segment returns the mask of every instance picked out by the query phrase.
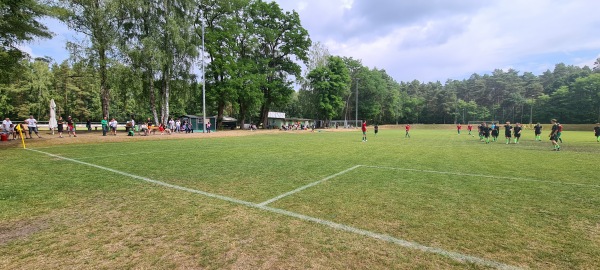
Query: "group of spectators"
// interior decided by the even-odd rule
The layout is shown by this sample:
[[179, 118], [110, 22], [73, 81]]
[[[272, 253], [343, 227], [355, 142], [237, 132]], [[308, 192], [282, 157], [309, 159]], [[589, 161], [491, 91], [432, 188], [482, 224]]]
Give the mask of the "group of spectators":
[[[1, 131], [8, 134], [12, 136], [11, 140], [15, 140], [19, 138], [23, 133], [24, 139], [33, 139], [33, 133], [39, 138], [43, 138], [39, 135], [38, 122], [31, 114], [29, 118], [20, 123], [13, 123], [8, 117], [3, 120], [2, 125]], [[57, 130], [60, 138], [63, 138], [62, 134], [64, 129], [64, 125], [67, 124], [67, 130], [69, 137], [72, 135], [77, 138], [75, 131], [74, 124], [72, 117], [69, 115], [66, 121], [61, 117], [57, 120]]]
[[[289, 124], [282, 124], [280, 128], [280, 130], [286, 131], [291, 130], [308, 130], [309, 126], [307, 125], [305, 125], [299, 122], [295, 122], [297, 123]], [[253, 125], [255, 130], [256, 126]], [[314, 126], [312, 128], [314, 131]]]
[[[151, 118], [137, 126], [135, 121], [132, 117], [125, 125], [126, 131], [128, 136], [133, 136], [136, 130], [143, 135], [155, 134], [157, 130], [162, 134], [183, 133], [194, 133], [192, 123], [186, 120], [176, 119], [171, 118], [166, 125], [161, 123], [155, 125]], [[31, 114], [29, 118], [20, 123], [13, 123], [8, 116], [4, 119], [0, 128], [0, 133], [8, 134], [10, 140], [17, 140], [22, 132], [24, 139], [32, 139], [34, 134], [39, 138], [43, 138], [39, 133], [38, 122]], [[61, 116], [57, 120], [56, 132], [58, 132], [59, 138], [63, 138], [63, 134], [65, 127], [69, 136], [77, 137], [76, 132], [75, 123], [70, 115], [65, 121]], [[117, 136], [118, 121], [114, 118], [108, 120], [105, 116], [100, 122], [102, 129], [102, 135], [107, 137], [107, 134]], [[92, 130], [91, 122], [88, 118], [86, 125], [88, 132]], [[211, 123], [207, 121], [206, 128], [207, 132], [211, 133]]]
[[[183, 133], [193, 133], [193, 127], [190, 121], [170, 118], [166, 125], [162, 123], [156, 124], [149, 118], [137, 126], [135, 121], [133, 118], [127, 122], [125, 126], [128, 137], [129, 136], [134, 136], [135, 131], [139, 131], [142, 135], [146, 136], [152, 133], [155, 134], [157, 130], [162, 134]], [[116, 132], [118, 125], [118, 123], [114, 117], [109, 122], [105, 116], [101, 123], [103, 135], [105, 137], [110, 130], [110, 135], [116, 136]], [[211, 125], [209, 121], [206, 125], [207, 131], [209, 134], [210, 132]]]

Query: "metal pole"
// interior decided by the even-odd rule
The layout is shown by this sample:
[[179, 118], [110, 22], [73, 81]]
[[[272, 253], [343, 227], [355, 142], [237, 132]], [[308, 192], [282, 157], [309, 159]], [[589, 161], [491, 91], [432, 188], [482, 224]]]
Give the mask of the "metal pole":
[[[206, 133], [206, 111], [205, 90], [205, 58], [204, 60], [205, 43], [204, 36], [205, 32], [204, 19], [202, 18], [202, 50], [201, 54], [202, 68], [202, 91], [203, 101], [202, 99], [203, 104], [202, 109], [203, 107], [203, 123], [202, 121], [203, 129], [203, 133]], [[203, 18], [203, 13], [202, 11], [201, 15]]]
[[355, 128], [359, 127], [358, 126], [358, 84], [359, 80], [357, 77], [356, 82], [356, 94], [355, 117]]

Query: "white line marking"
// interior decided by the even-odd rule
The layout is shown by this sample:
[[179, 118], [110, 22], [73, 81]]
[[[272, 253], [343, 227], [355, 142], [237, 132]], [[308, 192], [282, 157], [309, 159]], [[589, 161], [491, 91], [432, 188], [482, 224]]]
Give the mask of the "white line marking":
[[117, 156], [121, 156], [138, 155], [152, 154], [159, 153], [172, 152], [181, 151], [183, 150], [164, 150], [160, 151], [156, 151], [138, 152], [126, 153], [109, 155], [99, 156], [89, 156], [77, 158], [72, 158], [78, 160], [86, 159], [101, 158], [105, 158]]
[[495, 179], [500, 179], [522, 181], [536, 182], [563, 185], [570, 185], [587, 187], [600, 188], [600, 185], [585, 184], [579, 183], [573, 183], [556, 181], [552, 181], [532, 179], [525, 178], [497, 176], [491, 175], [473, 174], [465, 173], [451, 172], [428, 170], [412, 169], [404, 168], [388, 167], [378, 166], [360, 165], [367, 168], [372, 168], [394, 170], [410, 171], [417, 172], [428, 173], [443, 174], [463, 176], [478, 177], [490, 178]]
[[[89, 163], [56, 155], [33, 149], [27, 149], [27, 150], [36, 152], [57, 158], [107, 171], [162, 186], [192, 193], [199, 194], [204, 196], [250, 207], [299, 219], [304, 221], [311, 222], [327, 226], [331, 228], [365, 236], [375, 239], [386, 241], [407, 248], [440, 255], [465, 263], [472, 263], [483, 266], [492, 267], [503, 270], [522, 269], [518, 267], [486, 259], [445, 250], [440, 248], [431, 247], [397, 238], [387, 235], [373, 232], [330, 221], [304, 215], [285, 210], [257, 204], [237, 199], [193, 189], [166, 183], [148, 178], [131, 174], [113, 169]], [[353, 169], [362, 166], [358, 165], [350, 169]]]
[[258, 205], [263, 206], [267, 205], [278, 200], [288, 196], [306, 189], [326, 181], [332, 178], [339, 176], [355, 169], [361, 167], [361, 165], [356, 165], [358, 166], [355, 166], [345, 170], [329, 176], [323, 179], [309, 184], [296, 189], [286, 193], [280, 195], [264, 202], [258, 204]]

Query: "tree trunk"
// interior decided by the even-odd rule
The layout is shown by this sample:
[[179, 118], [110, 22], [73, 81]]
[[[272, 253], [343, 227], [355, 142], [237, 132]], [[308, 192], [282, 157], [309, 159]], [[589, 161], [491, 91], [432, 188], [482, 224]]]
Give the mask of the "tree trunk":
[[162, 123], [166, 125], [169, 117], [169, 109], [170, 87], [170, 75], [169, 68], [166, 68], [164, 73], [163, 71], [162, 97], [162, 105], [161, 114], [162, 112], [161, 123]]
[[110, 95], [110, 90], [107, 85], [107, 77], [106, 56], [106, 52], [104, 48], [100, 48], [98, 52], [99, 53], [100, 75], [100, 87], [102, 107], [102, 114], [108, 118], [109, 118]]
[[225, 102], [222, 100], [221, 99], [218, 103], [218, 113], [216, 121], [216, 125], [215, 129], [217, 129], [221, 127], [224, 110], [225, 106]]
[[262, 104], [264, 105], [261, 106], [260, 123], [262, 123], [264, 129], [267, 126], [268, 122], [269, 103], [268, 101]]
[[247, 110], [240, 99], [238, 102], [240, 105], [240, 109], [239, 116], [240, 114], [239, 120], [241, 128], [241, 129], [245, 129], [244, 128], [246, 117]]
[[152, 70], [148, 70], [147, 72], [148, 80], [148, 86], [149, 90], [150, 100], [151, 111], [153, 115], [155, 123], [158, 123], [158, 117], [156, 107], [156, 99], [154, 89], [154, 80]]

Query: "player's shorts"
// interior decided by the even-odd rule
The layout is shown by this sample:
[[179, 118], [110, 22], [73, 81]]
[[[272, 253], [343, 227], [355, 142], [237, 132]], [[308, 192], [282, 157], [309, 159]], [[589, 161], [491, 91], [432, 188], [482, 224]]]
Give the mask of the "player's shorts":
[[597, 137], [600, 136], [600, 133], [595, 133], [596, 138]]
[[521, 136], [521, 134], [515, 134], [514, 137], [516, 138], [520, 138]]
[[505, 137], [509, 137], [508, 138], [512, 137], [511, 134], [512, 133], [505, 133]]
[[552, 135], [550, 138], [551, 141], [557, 141], [558, 138], [557, 135]]
[[375, 130], [374, 133], [377, 134], [378, 132], [378, 130]]
[[535, 132], [535, 134], [536, 136], [541, 135], [541, 132]]
[[363, 135], [366, 135], [366, 131], [363, 131]]

